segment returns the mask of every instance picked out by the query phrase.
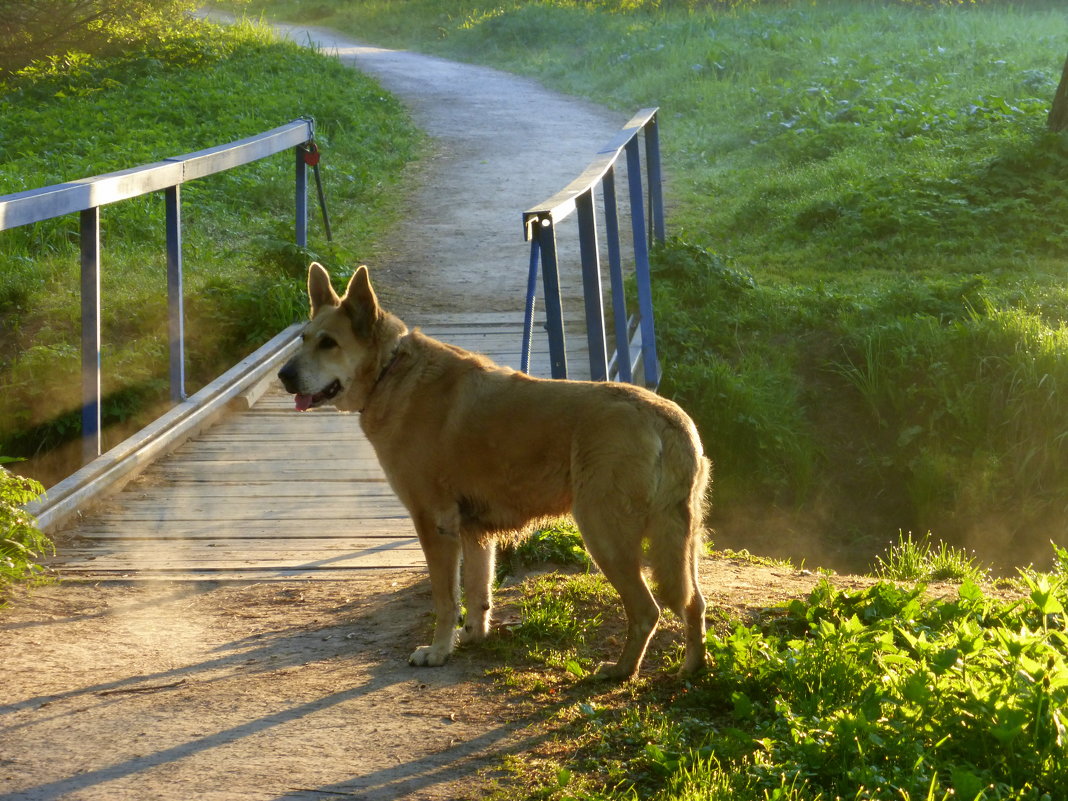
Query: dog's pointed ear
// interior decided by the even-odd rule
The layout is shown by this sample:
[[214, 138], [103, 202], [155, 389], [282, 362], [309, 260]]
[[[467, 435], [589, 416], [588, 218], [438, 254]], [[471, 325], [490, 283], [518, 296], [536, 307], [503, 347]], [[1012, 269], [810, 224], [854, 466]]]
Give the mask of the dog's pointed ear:
[[309, 313], [313, 318], [318, 310], [325, 306], [335, 307], [339, 305], [340, 300], [333, 288], [329, 275], [323, 266], [314, 261], [309, 267], [308, 280], [308, 294], [311, 308]]
[[369, 335], [371, 328], [380, 316], [380, 309], [375, 292], [371, 286], [368, 268], [361, 264], [355, 271], [349, 282], [345, 296], [341, 299], [341, 303], [351, 318], [354, 331], [362, 335]]

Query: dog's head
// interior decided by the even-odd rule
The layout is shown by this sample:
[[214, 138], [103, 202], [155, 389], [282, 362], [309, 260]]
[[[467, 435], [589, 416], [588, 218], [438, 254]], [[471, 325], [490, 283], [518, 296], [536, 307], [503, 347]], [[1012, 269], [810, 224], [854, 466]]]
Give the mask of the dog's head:
[[338, 297], [324, 268], [319, 263], [312, 263], [309, 268], [308, 287], [312, 318], [303, 331], [300, 348], [277, 374], [287, 391], [296, 395], [296, 409], [302, 411], [322, 405], [332, 405], [343, 411], [357, 411], [363, 408], [367, 398], [398, 340], [407, 331], [401, 322], [381, 309], [371, 285], [367, 268], [360, 265], [351, 278], [344, 296]]

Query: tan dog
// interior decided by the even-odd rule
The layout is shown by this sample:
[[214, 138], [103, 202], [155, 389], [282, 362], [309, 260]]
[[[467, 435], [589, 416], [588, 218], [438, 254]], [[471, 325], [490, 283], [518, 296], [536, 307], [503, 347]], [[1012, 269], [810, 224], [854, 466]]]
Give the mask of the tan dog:
[[308, 285], [312, 313], [299, 351], [278, 373], [300, 411], [327, 403], [343, 411], [356, 411], [392, 487], [410, 513], [428, 564], [436, 617], [434, 641], [411, 654], [412, 665], [442, 665], [453, 651], [461, 609], [460, 586], [461, 560], [467, 614], [460, 632], [460, 642], [483, 639], [489, 631], [495, 536], [516, 533], [540, 518], [571, 513], [595, 562], [620, 595], [627, 617], [627, 638], [617, 663], [601, 667], [600, 674], [623, 679], [636, 675], [661, 612], [641, 572], [644, 542], [660, 599], [680, 617], [685, 627], [685, 674], [702, 669], [705, 659], [705, 602], [696, 580], [709, 467], [693, 422], [677, 405], [644, 389], [626, 384], [536, 379], [493, 363], [485, 357], [430, 339], [380, 308], [365, 267], [358, 267], [343, 298], [337, 296], [323, 267], [311, 264]]

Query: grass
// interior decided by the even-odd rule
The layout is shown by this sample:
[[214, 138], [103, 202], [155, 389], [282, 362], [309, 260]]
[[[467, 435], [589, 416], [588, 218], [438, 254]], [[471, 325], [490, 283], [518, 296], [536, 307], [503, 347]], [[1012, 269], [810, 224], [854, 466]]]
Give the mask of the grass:
[[[523, 623], [501, 647], [510, 667], [497, 672], [500, 678], [544, 710], [552, 736], [510, 766], [511, 776], [493, 797], [544, 799], [654, 799], [661, 801], [701, 799], [823, 801], [831, 799], [976, 800], [1058, 798], [1068, 791], [1068, 753], [1063, 732], [1068, 731], [1068, 628], [1064, 612], [1068, 591], [1064, 575], [1022, 572], [1017, 595], [989, 595], [969, 578], [961, 581], [955, 595], [932, 597], [921, 584], [878, 582], [862, 589], [840, 589], [823, 579], [807, 597], [764, 610], [754, 620], [721, 622], [707, 635], [713, 666], [707, 674], [682, 682], [658, 674], [665, 665], [650, 665], [648, 677], [625, 687], [609, 686], [588, 677], [589, 668], [604, 655], [615, 635], [590, 626], [612, 617], [616, 601], [597, 576], [543, 576], [520, 586]], [[666, 659], [654, 649], [651, 661]]]
[[718, 543], [859, 570], [893, 530], [927, 530], [1005, 570], [1048, 557], [1048, 543], [1068, 526], [1068, 483], [1062, 468], [1068, 407], [1056, 402], [1064, 379], [1068, 213], [1063, 187], [1068, 138], [1045, 132], [1045, 117], [1060, 74], [1068, 22], [1057, 3], [819, 2], [596, 2], [334, 2], [330, 0], [254, 0], [244, 8], [339, 28], [366, 39], [504, 67], [628, 112], [645, 105], [660, 104], [673, 238], [656, 256], [657, 325], [665, 371], [663, 389], [693, 414], [717, 466], [715, 522]]
[[[292, 246], [292, 159], [284, 154], [183, 186], [187, 358], [187, 391], [191, 393], [307, 311], [300, 292], [309, 259], [318, 258], [339, 275], [374, 254], [376, 237], [396, 214], [395, 182], [421, 143], [403, 108], [373, 82], [329, 57], [277, 40], [265, 27], [248, 24], [226, 29], [205, 22], [183, 28], [162, 45], [105, 58], [79, 55], [36, 63], [0, 87], [0, 193], [15, 192], [146, 163], [256, 134], [303, 115], [314, 117], [336, 242], [327, 244], [312, 210], [309, 252]], [[28, 458], [56, 448], [78, 435], [80, 398], [77, 218], [69, 216], [0, 233], [0, 383], [0, 452]], [[166, 280], [162, 196], [153, 195], [103, 208], [103, 339], [105, 448], [157, 413], [167, 398]], [[72, 470], [61, 450], [52, 463], [42, 457], [17, 469], [51, 482]]]
[[978, 583], [988, 579], [988, 571], [976, 564], [975, 560], [962, 551], [940, 541], [937, 547], [932, 545], [930, 533], [914, 541], [911, 531], [906, 535], [899, 532], [898, 543], [887, 550], [885, 557], [877, 555], [874, 574], [888, 580], [929, 582], [934, 581], [966, 582]]

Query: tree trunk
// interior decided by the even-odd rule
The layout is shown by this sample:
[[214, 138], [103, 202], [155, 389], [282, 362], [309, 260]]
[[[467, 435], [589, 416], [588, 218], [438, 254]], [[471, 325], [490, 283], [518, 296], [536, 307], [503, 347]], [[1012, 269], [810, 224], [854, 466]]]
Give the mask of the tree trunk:
[[1047, 122], [1049, 130], [1056, 132], [1062, 132], [1068, 130], [1068, 59], [1066, 59], [1061, 79], [1052, 103]]

